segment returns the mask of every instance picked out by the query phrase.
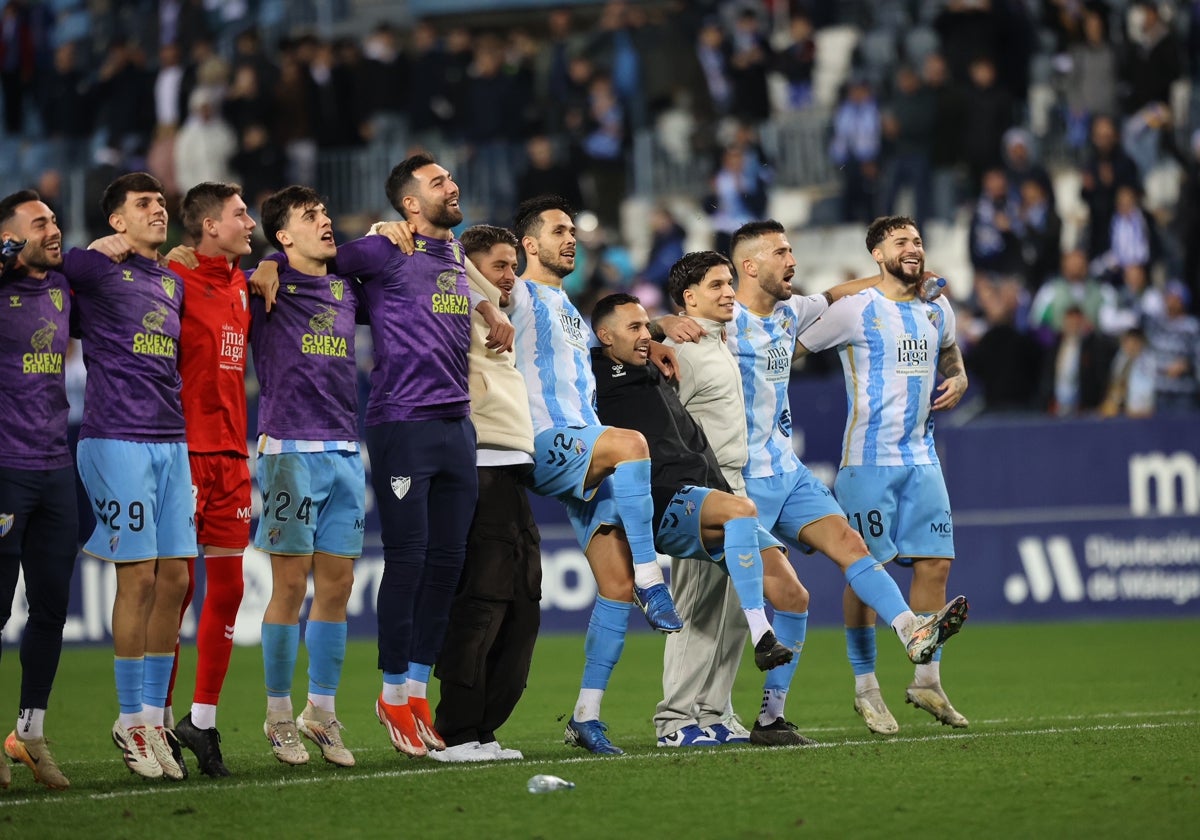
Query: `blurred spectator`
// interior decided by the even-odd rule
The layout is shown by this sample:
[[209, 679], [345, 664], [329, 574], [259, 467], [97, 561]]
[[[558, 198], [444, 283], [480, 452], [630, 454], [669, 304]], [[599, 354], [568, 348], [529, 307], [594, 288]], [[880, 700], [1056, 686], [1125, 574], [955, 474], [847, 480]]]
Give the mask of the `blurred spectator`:
[[251, 123], [245, 127], [240, 138], [240, 151], [234, 155], [230, 163], [238, 181], [242, 185], [245, 201], [254, 214], [258, 213], [265, 197], [287, 185], [287, 158], [278, 144], [271, 142], [268, 130], [263, 123]]
[[882, 116], [882, 133], [890, 150], [884, 166], [886, 185], [883, 204], [879, 211], [886, 213], [896, 212], [896, 203], [901, 187], [910, 187], [913, 192], [916, 221], [926, 223], [932, 215], [932, 175], [930, 149], [934, 145], [936, 133], [937, 104], [933, 93], [923, 87], [920, 78], [913, 68], [903, 65], [896, 70], [896, 92], [886, 106]]
[[1117, 113], [1117, 52], [1108, 35], [1104, 14], [1098, 8], [1084, 9], [1082, 25], [1083, 40], [1070, 46], [1069, 53], [1069, 67], [1065, 80], [1065, 95], [1067, 110], [1067, 141], [1074, 148], [1083, 148], [1087, 142], [1089, 125], [1093, 115]]
[[175, 141], [175, 161], [176, 183], [182, 192], [202, 182], [228, 182], [233, 180], [230, 162], [238, 148], [237, 137], [232, 129], [219, 115], [216, 95], [211, 89], [199, 88], [192, 93], [189, 105], [189, 116], [177, 134]]
[[279, 71], [277, 66], [264, 48], [258, 29], [254, 27], [249, 27], [239, 32], [234, 42], [234, 50], [232, 68], [235, 73], [240, 67], [249, 66], [253, 68], [260, 88], [264, 90], [272, 90], [277, 82]]
[[976, 283], [976, 297], [986, 323], [986, 330], [964, 357], [973, 385], [979, 385], [983, 390], [984, 412], [1028, 411], [1036, 409], [1041, 381], [1041, 348], [1035, 339], [1017, 327], [1016, 320], [1021, 301], [1021, 282], [1013, 277], [994, 280], [985, 279]]
[[94, 111], [88, 83], [85, 75], [78, 67], [77, 45], [72, 41], [59, 46], [55, 52], [53, 69], [45, 76], [42, 103], [42, 116], [45, 132], [52, 146], [50, 158], [51, 165], [60, 171], [83, 169], [90, 163], [89, 147], [94, 121]]
[[711, 217], [715, 233], [715, 250], [728, 256], [733, 233], [745, 223], [764, 217], [768, 201], [765, 184], [756, 176], [748, 176], [745, 165], [745, 155], [741, 148], [732, 146], [724, 150], [719, 168], [712, 178], [712, 192], [704, 201], [704, 207]]
[[216, 51], [215, 44], [208, 36], [193, 39], [189, 52], [183, 53], [186, 58], [179, 86], [178, 114], [181, 121], [187, 117], [191, 94], [196, 88], [205, 86], [221, 89], [227, 87], [230, 77], [230, 67]]
[[576, 211], [584, 208], [577, 170], [557, 159], [553, 142], [545, 135], [536, 135], [526, 142], [527, 163], [517, 180], [517, 203], [541, 195], [560, 195]]
[[1120, 338], [1120, 348], [1111, 365], [1109, 382], [1105, 399], [1099, 411], [1104, 416], [1148, 417], [1154, 413], [1156, 389], [1156, 364], [1153, 352], [1149, 348], [1145, 333], [1141, 328], [1135, 327], [1126, 331]]
[[186, 112], [181, 110], [181, 94], [184, 71], [181, 61], [182, 57], [178, 46], [173, 43], [168, 43], [159, 48], [159, 63], [154, 82], [155, 119], [158, 126], [178, 127], [186, 116]]
[[36, 13], [25, 0], [8, 0], [0, 14], [0, 90], [3, 94], [4, 132], [10, 136], [18, 136], [23, 132], [25, 123], [26, 96], [36, 76], [38, 47], [33, 19]]
[[1091, 324], [1101, 323], [1105, 309], [1115, 306], [1117, 301], [1116, 295], [1110, 287], [1089, 276], [1088, 272], [1089, 266], [1086, 255], [1082, 250], [1074, 249], [1063, 253], [1061, 257], [1061, 269], [1057, 277], [1044, 284], [1033, 298], [1030, 311], [1030, 323], [1033, 328], [1053, 333], [1061, 332], [1066, 314], [1071, 308], [1079, 309], [1084, 318]]
[[998, 40], [1001, 36], [1001, 28], [991, 0], [946, 0], [934, 21], [934, 26], [937, 31], [952, 79], [967, 79], [970, 66], [979, 55], [993, 55], [1004, 46]]
[[1024, 181], [1031, 179], [1036, 180], [1041, 186], [1044, 192], [1053, 200], [1053, 183], [1049, 172], [1038, 160], [1035, 151], [1033, 135], [1025, 128], [1013, 127], [1004, 132], [1002, 139], [1002, 154], [1010, 191], [1014, 200], [1020, 201], [1020, 189]]
[[1154, 221], [1142, 206], [1139, 190], [1136, 186], [1124, 185], [1117, 189], [1115, 206], [1110, 227], [1109, 251], [1099, 257], [1097, 262], [1115, 275], [1129, 265], [1152, 266], [1160, 257], [1160, 245]]
[[969, 250], [972, 267], [978, 272], [1020, 275], [1024, 266], [1019, 231], [1019, 209], [1009, 193], [1007, 179], [1002, 169], [997, 167], [988, 170], [983, 177], [982, 190], [971, 219], [969, 238]]
[[869, 223], [878, 213], [879, 162], [881, 131], [881, 119], [879, 110], [869, 84], [863, 79], [852, 79], [848, 84], [844, 98], [837, 108], [833, 117], [833, 134], [830, 147], [831, 160], [840, 168], [843, 181], [841, 221]]
[[1014, 102], [1008, 91], [998, 85], [995, 64], [990, 57], [978, 57], [971, 62], [969, 72], [970, 83], [967, 89], [963, 134], [964, 156], [967, 164], [970, 189], [978, 190], [984, 170], [1003, 165], [1001, 145], [1004, 134], [1014, 123]]
[[638, 282], [656, 287], [664, 300], [669, 300], [665, 296], [669, 271], [672, 265], [685, 254], [686, 232], [664, 204], [659, 203], [652, 209], [650, 220], [652, 239], [645, 265], [637, 276]]
[[[1193, 314], [1200, 314], [1200, 129], [1196, 129], [1191, 136], [1187, 155], [1180, 156], [1184, 165], [1184, 175], [1181, 186], [1176, 219], [1177, 239], [1183, 243], [1183, 282], [1188, 287], [1193, 305]], [[1197, 60], [1197, 73], [1200, 77], [1200, 60]]]
[[1043, 378], [1043, 398], [1046, 409], [1052, 414], [1062, 417], [1093, 412], [1100, 407], [1106, 393], [1110, 375], [1110, 368], [1116, 349], [1109, 337], [1095, 330], [1091, 321], [1079, 306], [1071, 305], [1064, 314], [1061, 331], [1047, 355]]
[[1195, 317], [1187, 313], [1190, 293], [1180, 281], [1171, 281], [1166, 286], [1163, 294], [1165, 309], [1164, 317], [1151, 320], [1147, 329], [1148, 339], [1157, 363], [1156, 406], [1159, 411], [1185, 411], [1197, 408], [1197, 395], [1200, 389], [1200, 324]]
[[586, 136], [582, 142], [592, 198], [592, 207], [603, 225], [612, 229], [618, 229], [620, 205], [626, 194], [625, 154], [626, 134], [625, 114], [617, 98], [610, 79], [602, 74], [593, 78], [589, 91], [589, 106]]
[[1156, 3], [1143, 0], [1131, 8], [1129, 38], [1119, 66], [1120, 77], [1124, 87], [1122, 113], [1129, 115], [1149, 104], [1169, 102], [1171, 85], [1180, 75], [1182, 70], [1178, 44], [1168, 25], [1163, 21]]
[[361, 145], [363, 140], [360, 128], [363, 123], [360, 94], [355, 85], [355, 65], [361, 58], [356, 42], [347, 40], [335, 44], [325, 41], [316, 43], [308, 69], [314, 85], [314, 132], [318, 148], [333, 149]]
[[728, 66], [729, 78], [732, 88], [731, 112], [736, 118], [756, 126], [769, 118], [772, 113], [768, 89], [767, 74], [772, 62], [772, 52], [761, 29], [758, 13], [752, 6], [743, 6], [735, 17]]
[[801, 12], [793, 15], [790, 22], [790, 40], [787, 46], [776, 55], [775, 68], [787, 80], [788, 90], [788, 107], [796, 111], [809, 107], [812, 103], [813, 72], [816, 62], [816, 43], [814, 38], [812, 20], [805, 14]]
[[300, 184], [313, 184], [316, 180], [316, 165], [317, 149], [312, 130], [313, 118], [314, 83], [296, 56], [292, 54], [285, 54], [281, 60], [279, 81], [275, 90], [274, 103], [275, 122], [271, 128], [272, 139], [283, 146], [288, 162], [288, 182]]
[[548, 37], [535, 62], [536, 96], [547, 103], [547, 130], [558, 132], [563, 128], [562, 117], [571, 94], [572, 82], [569, 70], [571, 60], [583, 53], [586, 45], [586, 36], [573, 31], [573, 21], [570, 8], [558, 8], [550, 11], [547, 17]]
[[100, 111], [100, 125], [108, 146], [119, 151], [123, 157], [142, 157], [148, 148], [154, 125], [154, 76], [147, 70], [144, 51], [136, 43], [126, 41], [113, 44], [99, 72], [99, 80], [94, 90]]
[[[468, 149], [467, 181], [479, 220], [495, 223], [506, 219], [514, 206], [515, 184], [513, 172], [513, 129], [520, 126], [515, 116], [519, 114], [521, 93], [509, 75], [503, 72], [503, 54], [499, 43], [493, 36], [477, 39], [474, 57], [463, 92], [463, 114], [465, 118], [461, 133]], [[618, 135], [618, 153], [621, 139]]]
[[[588, 54], [598, 71], [608, 76], [611, 80], [613, 90], [632, 129], [636, 130], [644, 125], [647, 111], [641, 76], [641, 58], [636, 50], [634, 37], [630, 24], [629, 10], [624, 0], [609, 0], [602, 8], [595, 32], [588, 46]], [[638, 20], [644, 21], [644, 17], [638, 16]]]
[[1164, 102], [1154, 102], [1146, 105], [1125, 119], [1121, 131], [1122, 148], [1136, 164], [1140, 177], [1144, 180], [1163, 158], [1163, 153], [1175, 145], [1172, 137], [1173, 127], [1170, 109]]
[[196, 40], [209, 39], [212, 34], [209, 27], [207, 11], [203, 0], [163, 0], [158, 5], [158, 43], [160, 47], [175, 43], [183, 55], [190, 54], [192, 46]]
[[1145, 328], [1153, 321], [1165, 316], [1165, 305], [1161, 291], [1150, 285], [1146, 266], [1132, 263], [1123, 269], [1120, 284], [1113, 295], [1102, 307], [1097, 321], [1102, 331], [1115, 338], [1131, 328]]
[[247, 63], [238, 66], [234, 71], [231, 85], [225, 95], [222, 105], [223, 116], [235, 133], [240, 139], [251, 124], [270, 124], [274, 122], [274, 99], [263, 86], [256, 67], [252, 64]]
[[454, 107], [450, 100], [450, 92], [447, 80], [449, 60], [432, 24], [422, 21], [414, 26], [411, 35], [411, 46], [407, 54], [407, 79], [409, 87], [409, 124], [415, 144], [424, 148], [437, 147], [454, 113]]
[[935, 218], [948, 222], [954, 221], [962, 197], [962, 166], [964, 162], [962, 136], [965, 119], [965, 97], [961, 88], [949, 79], [944, 58], [937, 52], [926, 57], [923, 66], [923, 81], [927, 90], [932, 93], [935, 103], [935, 130], [931, 146], [933, 213]]
[[704, 78], [705, 86], [713, 115], [719, 117], [728, 114], [733, 104], [733, 86], [730, 67], [730, 51], [725, 41], [725, 36], [719, 21], [714, 18], [706, 18], [702, 24], [697, 37], [696, 52]]
[[1082, 172], [1081, 195], [1088, 208], [1088, 223], [1086, 239], [1089, 257], [1094, 258], [1108, 251], [1110, 246], [1111, 227], [1118, 187], [1131, 186], [1139, 183], [1135, 164], [1117, 143], [1117, 133], [1111, 117], [1099, 115], [1092, 121], [1090, 150]]
[[464, 113], [463, 99], [469, 72], [474, 56], [474, 47], [472, 33], [464, 26], [453, 26], [447, 31], [445, 39], [445, 58], [443, 88], [445, 101], [449, 108], [449, 114], [445, 122], [445, 130], [450, 139], [457, 141], [461, 139], [463, 126], [468, 116]]
[[1061, 254], [1062, 222], [1054, 207], [1053, 194], [1047, 192], [1041, 182], [1034, 177], [1020, 182], [1020, 197], [1018, 209], [1018, 224], [1021, 253], [1027, 288], [1035, 293], [1057, 269]]

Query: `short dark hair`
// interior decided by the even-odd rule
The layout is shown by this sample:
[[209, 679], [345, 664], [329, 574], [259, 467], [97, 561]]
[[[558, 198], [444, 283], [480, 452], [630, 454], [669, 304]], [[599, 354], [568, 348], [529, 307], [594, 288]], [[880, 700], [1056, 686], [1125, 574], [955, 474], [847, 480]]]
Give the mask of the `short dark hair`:
[[773, 220], [761, 220], [746, 223], [735, 231], [730, 242], [730, 258], [735, 253], [737, 249], [743, 242], [752, 240], [770, 233], [786, 233], [786, 229], [780, 222]]
[[16, 208], [22, 204], [42, 200], [40, 194], [31, 189], [24, 189], [9, 195], [0, 200], [0, 225], [9, 223], [16, 212]]
[[225, 203], [230, 197], [242, 195], [242, 187], [234, 183], [212, 182], [201, 182], [187, 191], [181, 203], [181, 214], [183, 227], [190, 237], [198, 241], [203, 233], [203, 223], [206, 218], [219, 218]]
[[465, 229], [459, 239], [466, 254], [485, 253], [498, 244], [507, 244], [519, 250], [519, 243], [515, 235], [506, 228], [487, 224], [479, 224]]
[[134, 172], [120, 176], [108, 185], [103, 194], [100, 203], [101, 208], [106, 217], [111, 215], [123, 205], [129, 193], [155, 192], [162, 194], [164, 190], [162, 184], [150, 174], [143, 172]]
[[685, 307], [683, 293], [692, 286], [700, 283], [711, 268], [721, 265], [729, 266], [732, 272], [732, 263], [729, 258], [715, 251], [707, 250], [688, 253], [675, 262], [669, 269], [667, 289], [669, 297], [681, 308]]
[[573, 219], [575, 212], [566, 199], [558, 195], [546, 194], [527, 199], [518, 206], [515, 216], [513, 229], [519, 240], [527, 236], [537, 236], [541, 229], [543, 222], [540, 214], [552, 210], [560, 210]]
[[608, 295], [598, 300], [594, 305], [591, 317], [592, 332], [596, 332], [607, 318], [612, 315], [616, 308], [622, 305], [633, 303], [640, 304], [640, 299], [632, 294], [621, 292], [617, 292]]
[[909, 226], [919, 230], [916, 221], [908, 216], [894, 215], [876, 218], [868, 227], [866, 237], [866, 244], [868, 252], [872, 251], [894, 230]]
[[292, 209], [313, 207], [324, 203], [319, 194], [313, 188], [297, 185], [291, 185], [273, 193], [264, 200], [261, 212], [261, 220], [267, 240], [272, 245], [281, 250], [282, 246], [277, 239], [277, 233], [286, 227]]
[[425, 152], [419, 152], [407, 158], [393, 168], [386, 181], [386, 192], [388, 200], [393, 208], [407, 219], [407, 214], [404, 210], [402, 202], [403, 198], [409, 195], [415, 181], [415, 171], [423, 167], [437, 163], [436, 159], [430, 154]]

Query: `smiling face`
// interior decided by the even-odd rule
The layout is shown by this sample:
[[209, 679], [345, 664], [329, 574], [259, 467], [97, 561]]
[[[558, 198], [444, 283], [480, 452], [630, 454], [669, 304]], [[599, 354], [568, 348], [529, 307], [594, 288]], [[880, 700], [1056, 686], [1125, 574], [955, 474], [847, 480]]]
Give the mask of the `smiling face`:
[[536, 236], [526, 236], [523, 244], [528, 256], [537, 259], [542, 266], [561, 279], [574, 271], [576, 255], [576, 228], [569, 215], [564, 210], [546, 210], [540, 214], [541, 226]]
[[117, 232], [123, 234], [135, 248], [154, 250], [166, 240], [168, 216], [164, 197], [161, 192], [131, 192], [126, 193], [124, 201], [109, 217], [110, 226]]
[[880, 243], [872, 251], [872, 256], [889, 275], [906, 285], [915, 287], [922, 281], [925, 267], [923, 242], [917, 229], [909, 224], [891, 230]]
[[18, 262], [29, 270], [31, 274], [42, 275], [49, 270], [62, 266], [62, 237], [55, 215], [43, 201], [28, 201], [14, 207], [13, 217], [4, 226], [2, 233], [4, 237], [27, 242], [18, 257]]
[[[460, 190], [447, 170], [435, 162], [418, 168], [412, 174], [417, 183], [415, 194], [405, 197], [406, 206], [411, 214], [413, 210], [437, 228], [448, 230], [461, 223], [464, 217], [459, 204]], [[410, 209], [409, 202], [413, 203]]]
[[331, 220], [324, 205], [319, 203], [291, 207], [286, 226], [278, 232], [277, 238], [281, 245], [294, 249], [288, 253], [290, 260], [294, 256], [315, 262], [326, 262], [336, 257], [336, 244], [334, 239]]
[[516, 282], [517, 257], [516, 250], [512, 245], [505, 243], [496, 243], [488, 250], [467, 255], [487, 280], [501, 291], [500, 306], [508, 305], [510, 294]]
[[597, 337], [605, 347], [607, 355], [615, 361], [632, 366], [645, 366], [649, 360], [649, 349], [651, 338], [649, 329], [650, 319], [645, 309], [638, 303], [625, 303], [614, 308], [612, 312], [597, 331]]
[[219, 218], [205, 220], [206, 233], [211, 232], [220, 251], [233, 257], [251, 254], [251, 236], [257, 224], [250, 216], [243, 198], [239, 195], [232, 195], [225, 201]]
[[699, 283], [689, 287], [682, 293], [687, 314], [693, 316], [723, 323], [731, 321], [734, 316], [734, 291], [732, 273], [728, 265], [722, 264], [709, 268]]

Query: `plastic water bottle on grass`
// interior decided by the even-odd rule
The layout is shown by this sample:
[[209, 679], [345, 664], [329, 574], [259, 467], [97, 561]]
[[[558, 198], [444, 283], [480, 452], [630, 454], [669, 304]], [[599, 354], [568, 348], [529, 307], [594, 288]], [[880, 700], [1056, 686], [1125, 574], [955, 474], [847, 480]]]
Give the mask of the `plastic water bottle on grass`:
[[570, 790], [575, 788], [575, 783], [568, 781], [556, 776], [543, 774], [539, 774], [530, 778], [527, 783], [527, 789], [530, 794], [539, 794], [562, 790]]

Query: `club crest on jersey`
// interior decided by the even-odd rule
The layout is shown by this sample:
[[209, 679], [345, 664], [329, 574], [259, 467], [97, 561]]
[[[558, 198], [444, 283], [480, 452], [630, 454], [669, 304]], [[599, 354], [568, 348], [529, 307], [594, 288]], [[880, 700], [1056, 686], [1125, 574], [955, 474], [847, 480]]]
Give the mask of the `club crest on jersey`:
[[391, 476], [390, 481], [391, 489], [398, 500], [402, 500], [407, 494], [411, 486], [411, 477], [405, 476]]
[[268, 529], [268, 542], [272, 545], [276, 545], [279, 541], [281, 534], [281, 529], [278, 527], [272, 527]]
[[574, 442], [573, 449], [576, 455], [584, 455], [587, 451], [587, 445], [582, 439], [576, 438]]
[[63, 307], [63, 299], [62, 290], [57, 288], [49, 289], [49, 296], [52, 303], [55, 306], [56, 310], [61, 312]]
[[5, 537], [10, 532], [15, 521], [15, 515], [11, 513], [0, 514], [0, 538]]
[[248, 308], [248, 303], [247, 294], [246, 290], [243, 289], [239, 291], [242, 306], [244, 311]]
[[456, 241], [452, 241], [451, 246], [454, 259], [456, 263], [462, 263], [462, 257], [460, 244]]
[[689, 500], [684, 503], [684, 512], [685, 516], [689, 516], [693, 514], [696, 510], [696, 506], [694, 502]]
[[161, 278], [162, 286], [168, 297], [173, 299], [175, 293], [176, 285], [175, 278], [164, 275]]
[[120, 534], [115, 534], [110, 537], [109, 541], [110, 549], [110, 553], [115, 554], [118, 548], [120, 540]]
[[330, 279], [329, 284], [330, 290], [335, 300], [342, 301], [344, 294], [344, 281], [341, 279]]

